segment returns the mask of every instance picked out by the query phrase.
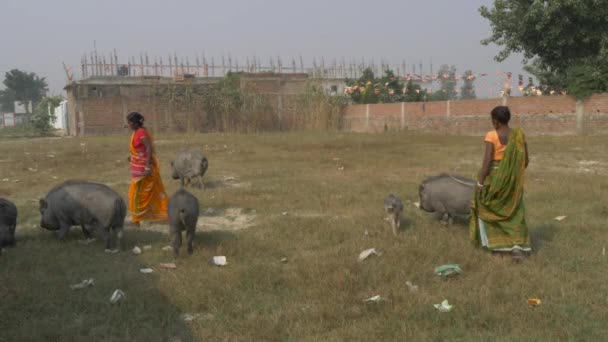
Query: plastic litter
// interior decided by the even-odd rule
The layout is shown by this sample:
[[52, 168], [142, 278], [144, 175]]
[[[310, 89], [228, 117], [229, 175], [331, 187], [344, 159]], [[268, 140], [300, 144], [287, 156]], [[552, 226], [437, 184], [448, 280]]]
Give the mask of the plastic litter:
[[280, 260], [281, 263], [287, 263], [288, 262], [288, 258], [286, 257], [282, 258]]
[[160, 263], [159, 265], [164, 268], [169, 269], [176, 269], [177, 267], [175, 263]]
[[79, 289], [83, 289], [94, 285], [94, 283], [95, 283], [93, 278], [89, 278], [82, 281], [81, 283], [70, 285], [70, 288], [74, 290]]
[[285, 216], [289, 215], [289, 212], [285, 211], [286, 212], [282, 212], [281, 215]]
[[418, 291], [418, 285], [415, 285], [408, 280], [407, 282], [406, 280], [406, 285], [408, 288], [410, 292], [414, 293]]
[[438, 275], [445, 279], [455, 275], [463, 273], [462, 272], [462, 271], [458, 264], [447, 264], [436, 267], [434, 272]]
[[141, 247], [140, 249], [138, 246], [136, 246], [132, 249], [132, 253], [136, 255], [138, 255], [142, 253]]
[[116, 289], [113, 293], [110, 299], [110, 302], [113, 304], [117, 303], [122, 300], [127, 298], [126, 297], [125, 293], [122, 290], [118, 289]]
[[434, 304], [434, 307], [439, 311], [443, 313], [449, 312], [452, 310], [453, 306], [448, 303], [448, 300], [444, 300], [439, 304]]
[[164, 251], [171, 251], [173, 250], [172, 246], [165, 246], [161, 249]]
[[559, 221], [565, 220], [564, 219], [568, 216], [563, 215], [562, 216], [558, 216], [554, 218], [554, 220]]
[[532, 306], [536, 306], [540, 305], [542, 301], [540, 299], [536, 298], [531, 298], [527, 300], [528, 304]]
[[420, 202], [413, 202], [413, 205], [418, 208], [420, 208]]
[[140, 273], [144, 274], [148, 274], [153, 273], [153, 269], [149, 268], [142, 268], [138, 271], [140, 271]]
[[217, 266], [223, 266], [227, 265], [227, 261], [225, 256], [214, 256], [212, 259], [212, 263]]
[[376, 251], [375, 248], [371, 248], [363, 251], [359, 254], [358, 260], [361, 261], [363, 261], [372, 255], [380, 256], [381, 254]]

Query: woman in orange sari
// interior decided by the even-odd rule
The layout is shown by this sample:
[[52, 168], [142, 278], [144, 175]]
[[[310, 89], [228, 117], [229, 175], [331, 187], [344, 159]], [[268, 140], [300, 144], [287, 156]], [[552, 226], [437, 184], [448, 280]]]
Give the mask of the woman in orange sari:
[[130, 141], [130, 166], [131, 182], [129, 192], [129, 209], [132, 219], [134, 225], [139, 226], [141, 221], [167, 221], [167, 198], [159, 171], [159, 165], [154, 153], [152, 137], [143, 126], [144, 118], [140, 113], [132, 112], [127, 117], [128, 125], [133, 131]]

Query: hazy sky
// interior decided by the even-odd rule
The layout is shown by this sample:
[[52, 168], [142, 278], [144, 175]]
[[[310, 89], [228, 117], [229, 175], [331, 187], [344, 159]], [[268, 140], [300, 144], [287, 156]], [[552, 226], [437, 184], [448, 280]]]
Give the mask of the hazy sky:
[[466, 69], [489, 74], [475, 83], [479, 97], [497, 96], [505, 76], [497, 76], [497, 72], [510, 71], [516, 75], [522, 73], [521, 56], [514, 56], [500, 64], [492, 59], [500, 49], [496, 46], [482, 46], [479, 41], [490, 34], [489, 24], [478, 12], [479, 6], [492, 4], [492, 0], [399, 0], [381, 1], [307, 0], [303, 1], [277, 0], [237, 0], [227, 1], [181, 0], [173, 1], [141, 0], [110, 0], [98, 1], [76, 0], [0, 0], [0, 74], [17, 67], [47, 77], [53, 94], [60, 94], [66, 79], [61, 63], [65, 62], [80, 77], [80, 59], [83, 54], [92, 51], [95, 40], [98, 52], [108, 54], [116, 48], [121, 63], [128, 56], [148, 52], [149, 56], [166, 56], [170, 53], [190, 57], [191, 63], [197, 53], [215, 57], [216, 64], [222, 54], [237, 56], [242, 66], [246, 56], [256, 55], [266, 62], [269, 56], [281, 56], [284, 61], [302, 55], [306, 64], [312, 64], [312, 58], [324, 56], [328, 60], [344, 57], [379, 61], [380, 57], [397, 64], [404, 59], [408, 65], [422, 62], [426, 74], [431, 60], [436, 71], [439, 64], [454, 64], [460, 74]]

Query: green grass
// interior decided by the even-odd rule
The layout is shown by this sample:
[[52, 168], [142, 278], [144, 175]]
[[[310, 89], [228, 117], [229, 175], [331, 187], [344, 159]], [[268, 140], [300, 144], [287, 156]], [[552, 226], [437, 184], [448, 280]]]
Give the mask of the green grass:
[[[14, 200], [19, 207], [18, 246], [7, 250], [0, 259], [0, 341], [167, 341], [179, 335], [182, 341], [240, 341], [447, 340], [451, 341], [488, 340], [603, 340], [607, 334], [608, 256], [601, 255], [608, 239], [607, 222], [608, 156], [606, 136], [580, 137], [528, 137], [532, 163], [526, 175], [526, 217], [537, 247], [534, 256], [522, 264], [496, 259], [470, 246], [466, 225], [443, 227], [429, 215], [414, 208], [418, 184], [429, 175], [449, 171], [473, 178], [482, 160], [482, 138], [476, 137], [432, 136], [403, 133], [371, 135], [364, 134], [303, 132], [250, 135], [218, 134], [157, 136], [157, 149], [167, 192], [172, 193], [179, 185], [169, 177], [169, 160], [183, 146], [202, 148], [211, 163], [205, 181], [213, 186], [197, 194], [204, 213], [207, 208], [219, 209], [209, 217], [234, 207], [256, 215], [256, 225], [244, 230], [203, 231], [197, 235], [194, 255], [176, 258], [160, 249], [170, 242], [167, 234], [146, 228], [126, 230], [122, 253], [105, 255], [101, 241], [85, 247], [77, 243], [83, 233], [74, 228], [65, 242], [60, 242], [49, 232], [38, 228], [37, 199], [62, 180], [77, 178], [107, 183], [126, 197], [129, 179], [126, 161], [128, 136], [18, 140], [0, 140], [0, 180], [0, 196]], [[392, 191], [406, 203], [404, 231], [395, 238], [383, 218], [383, 198]], [[444, 263], [459, 263], [465, 274], [443, 282], [432, 270]], [[377, 248], [383, 255], [357, 263], [358, 253], [367, 248]], [[453, 312], [440, 314], [431, 306], [447, 298], [454, 307]], [[109, 296], [119, 287], [128, 297], [120, 305], [110, 305]], [[69, 285], [93, 277], [96, 286], [76, 292]], [[220, 269], [209, 264], [210, 257], [226, 254], [229, 265]], [[128, 251], [134, 246], [153, 245], [153, 249], [136, 257]], [[185, 323], [179, 316], [184, 313], [206, 314], [205, 318]], [[362, 301], [378, 293], [388, 300], [374, 305]], [[161, 270], [158, 263], [176, 261], [177, 270]], [[535, 296], [543, 300], [539, 307], [529, 307], [526, 300]], [[417, 293], [410, 293], [405, 283], [409, 280], [421, 288]], [[143, 265], [156, 269], [152, 275], [138, 274]], [[240, 186], [231, 186], [226, 178], [231, 175]], [[563, 222], [552, 220], [557, 215], [568, 215]]]

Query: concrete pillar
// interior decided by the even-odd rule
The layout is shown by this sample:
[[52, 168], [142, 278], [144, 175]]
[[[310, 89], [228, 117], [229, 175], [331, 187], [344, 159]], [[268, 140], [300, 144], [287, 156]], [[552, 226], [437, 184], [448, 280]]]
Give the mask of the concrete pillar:
[[405, 128], [405, 104], [403, 101], [401, 104], [401, 130], [404, 130]]
[[577, 100], [576, 103], [576, 122], [577, 134], [581, 136], [584, 132], [584, 106], [582, 100]]
[[368, 104], [366, 104], [366, 117], [365, 126], [366, 132], [369, 132], [369, 128], [370, 110], [370, 105]]

